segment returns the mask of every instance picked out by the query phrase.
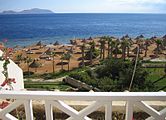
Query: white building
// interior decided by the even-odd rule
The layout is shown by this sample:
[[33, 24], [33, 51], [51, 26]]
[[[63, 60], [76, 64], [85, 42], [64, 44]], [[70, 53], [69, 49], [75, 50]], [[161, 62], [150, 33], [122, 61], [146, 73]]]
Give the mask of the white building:
[[[23, 73], [22, 69], [17, 66], [19, 65], [17, 65], [11, 60], [10, 59], [10, 64], [8, 66], [8, 70], [9, 78], [15, 78], [16, 83], [12, 83], [12, 85], [14, 89], [15, 90], [19, 90], [24, 89]], [[4, 75], [2, 74], [3, 68], [3, 61], [0, 61], [0, 84], [2, 84], [5, 79]], [[2, 51], [0, 49], [0, 57], [2, 55]]]

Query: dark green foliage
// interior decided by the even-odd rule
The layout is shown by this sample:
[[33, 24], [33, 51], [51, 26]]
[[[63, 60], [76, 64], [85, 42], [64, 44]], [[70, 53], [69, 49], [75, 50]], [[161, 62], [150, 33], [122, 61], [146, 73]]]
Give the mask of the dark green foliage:
[[166, 63], [165, 66], [164, 71], [166, 75]]
[[[131, 80], [133, 72], [134, 67], [134, 63], [133, 63], [129, 61], [125, 61], [125, 62], [121, 59], [109, 59], [104, 62], [104, 64], [96, 69], [96, 74], [97, 72], [98, 78], [104, 79], [102, 78], [108, 77], [113, 81], [112, 83], [117, 86], [115, 90], [117, 91], [119, 90], [121, 91], [128, 90]], [[146, 70], [141, 67], [141, 66], [140, 62], [137, 66], [136, 72], [134, 78], [132, 89], [132, 91], [140, 91], [149, 90], [149, 91], [153, 90], [153, 86], [152, 82], [148, 81], [146, 81], [146, 78], [148, 74]], [[117, 82], [114, 82], [115, 81]]]
[[[119, 49], [117, 49], [117, 54], [122, 54], [122, 51]], [[113, 54], [116, 54], [116, 49], [114, 49], [113, 52]]]
[[112, 79], [108, 77], [103, 77], [105, 78], [102, 78], [99, 80], [98, 87], [100, 89], [103, 91], [115, 91], [117, 86], [115, 85], [117, 81], [113, 81]]
[[77, 80], [81, 80], [79, 81], [84, 82], [87, 84], [91, 85], [96, 86], [96, 81], [89, 76], [87, 72], [74, 72], [69, 75], [69, 76]]
[[[100, 53], [99, 50], [96, 49], [92, 49], [92, 59], [94, 59], [98, 57]], [[91, 50], [87, 51], [85, 55], [85, 59], [89, 60], [90, 59], [91, 51], [89, 51]]]
[[[110, 59], [106, 60], [98, 67], [94, 70], [90, 70], [90, 69], [83, 72], [76, 72], [71, 74], [70, 77], [72, 77], [76, 79], [91, 85], [98, 88], [103, 91], [121, 91], [128, 90], [131, 80], [133, 72], [134, 67], [134, 63], [130, 61], [124, 61], [121, 59]], [[145, 69], [141, 67], [141, 63], [140, 62], [137, 66], [136, 73], [135, 72], [134, 80], [132, 86], [131, 91], [154, 91], [155, 89], [155, 88], [152, 82], [148, 80], [146, 80], [148, 73]]]

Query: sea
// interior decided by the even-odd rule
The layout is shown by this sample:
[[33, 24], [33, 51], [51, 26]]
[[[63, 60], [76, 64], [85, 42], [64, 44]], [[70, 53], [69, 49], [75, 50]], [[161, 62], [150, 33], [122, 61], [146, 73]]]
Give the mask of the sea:
[[164, 36], [166, 33], [166, 14], [109, 14], [101, 14], [103, 13], [97, 14], [98, 13], [92, 14], [80, 13], [76, 14], [76, 13], [71, 14], [71, 13], [62, 14], [58, 13], [59, 14], [32, 14], [4, 15], [0, 15], [0, 41], [8, 40], [7, 45], [13, 47], [18, 45], [21, 46], [25, 46], [36, 43], [39, 41], [41, 41], [46, 44], [50, 44], [55, 43], [56, 40], [60, 43], [65, 44], [69, 44], [71, 39], [81, 38], [85, 38], [109, 35], [112, 36], [121, 37], [127, 34], [133, 38], [137, 36], [142, 34], [146, 37], [159, 36]]

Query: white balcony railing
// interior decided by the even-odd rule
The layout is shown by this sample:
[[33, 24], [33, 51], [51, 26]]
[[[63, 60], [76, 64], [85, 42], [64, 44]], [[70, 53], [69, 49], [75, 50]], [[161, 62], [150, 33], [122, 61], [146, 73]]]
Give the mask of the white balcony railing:
[[[14, 102], [13, 102], [9, 105], [3, 109], [0, 110], [0, 119], [5, 120], [16, 120], [18, 119], [9, 114], [12, 110], [23, 104], [25, 109], [26, 119], [27, 120], [33, 120], [33, 111], [32, 106], [33, 108], [32, 101], [35, 100], [43, 100], [45, 105], [46, 120], [53, 120], [53, 113], [52, 108], [53, 106], [59, 109], [70, 116], [67, 120], [90, 120], [92, 119], [88, 117], [88, 115], [96, 110], [101, 107], [104, 106], [105, 110], [105, 120], [112, 120], [112, 102], [115, 101], [125, 101], [126, 103], [126, 112], [125, 119], [128, 120], [132, 120], [133, 118], [133, 109], [135, 105], [143, 111], [149, 114], [152, 117], [150, 117], [145, 120], [165, 120], [166, 118], [166, 104], [163, 108], [165, 109], [158, 111], [153, 108], [144, 101], [166, 101], [166, 93], [164, 92], [60, 92], [38, 91], [0, 91], [0, 99], [14, 99]], [[89, 105], [82, 110], [78, 111], [68, 105], [63, 101], [94, 101]]]

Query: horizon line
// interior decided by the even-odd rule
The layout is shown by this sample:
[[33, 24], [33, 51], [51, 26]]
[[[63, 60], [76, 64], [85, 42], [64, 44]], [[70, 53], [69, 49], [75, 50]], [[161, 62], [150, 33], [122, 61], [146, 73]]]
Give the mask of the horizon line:
[[[123, 12], [125, 13], [121, 12], [54, 12], [52, 13], [31, 13], [34, 14], [166, 14], [166, 13], [159, 13], [145, 12], [136, 12], [134, 13], [130, 12], [132, 13], [128, 12]], [[5, 13], [2, 12], [4, 11], [0, 11], [0, 15], [9, 15]], [[10, 14], [15, 15], [19, 14], [20, 15], [25, 13], [12, 13]], [[27, 14], [29, 14], [28, 12]]]

